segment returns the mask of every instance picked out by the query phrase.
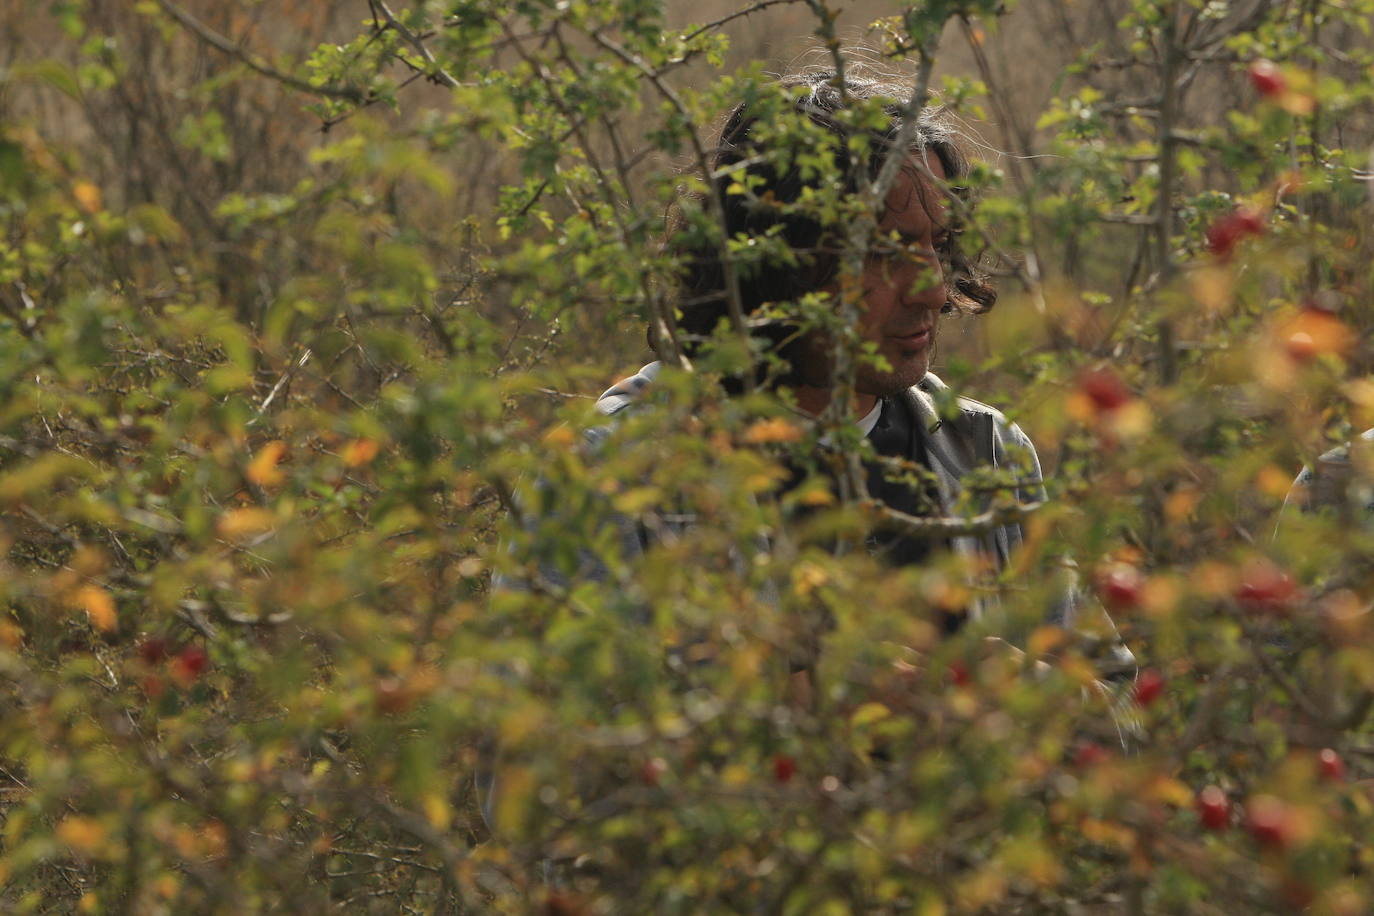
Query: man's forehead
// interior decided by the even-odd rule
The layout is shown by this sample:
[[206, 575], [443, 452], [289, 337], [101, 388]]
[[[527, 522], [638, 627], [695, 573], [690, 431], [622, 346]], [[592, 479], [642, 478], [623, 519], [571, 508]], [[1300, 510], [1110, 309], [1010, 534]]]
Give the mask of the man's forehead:
[[[944, 192], [932, 183], [922, 168], [920, 160], [914, 154], [898, 173], [887, 199], [886, 212], [881, 222], [881, 228], [900, 231], [908, 226], [917, 227], [924, 226], [928, 221], [943, 225], [946, 209]], [[924, 158], [925, 169], [937, 179], [942, 180], [946, 177], [943, 165], [934, 153], [927, 151]]]

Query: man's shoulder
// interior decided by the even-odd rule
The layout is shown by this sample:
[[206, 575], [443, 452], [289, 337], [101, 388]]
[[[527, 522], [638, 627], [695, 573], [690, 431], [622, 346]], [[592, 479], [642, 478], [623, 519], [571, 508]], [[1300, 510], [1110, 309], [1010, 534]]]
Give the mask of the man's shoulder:
[[622, 410], [639, 399], [645, 389], [658, 375], [662, 367], [661, 361], [654, 361], [642, 367], [635, 373], [619, 381], [603, 392], [596, 402], [596, 409], [604, 415], [609, 416]]
[[[946, 383], [936, 375], [928, 372], [924, 378], [913, 387], [912, 391], [920, 402], [938, 415], [940, 405], [952, 402], [958, 407], [958, 414], [955, 420], [976, 421], [975, 418], [990, 418], [997, 427], [1005, 429], [1019, 429], [996, 407], [969, 397], [954, 394]], [[946, 413], [945, 419], [950, 419]]]

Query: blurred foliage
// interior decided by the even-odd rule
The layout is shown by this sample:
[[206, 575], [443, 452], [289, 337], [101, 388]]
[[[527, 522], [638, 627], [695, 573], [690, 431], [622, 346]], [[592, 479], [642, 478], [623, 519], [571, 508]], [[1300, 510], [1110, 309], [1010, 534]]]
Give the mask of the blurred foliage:
[[[743, 98], [787, 110], [759, 62], [727, 67], [729, 20], [673, 28], [648, 0], [172, 4], [59, 1], [7, 10], [0, 113], [0, 897], [6, 912], [1103, 913], [1369, 912], [1374, 818], [1374, 682], [1369, 453], [1356, 446], [1320, 512], [1278, 511], [1297, 468], [1374, 423], [1374, 250], [1369, 149], [1374, 137], [1374, 2], [1118, 0], [1096, 4], [936, 2], [884, 10], [868, 41], [927, 75], [943, 44], [961, 46], [973, 69], [930, 82], [994, 153], [972, 175], [979, 210], [964, 239], [1001, 279], [1002, 301], [988, 317], [951, 326], [940, 372], [960, 391], [1003, 406], [1040, 444], [1052, 491], [1013, 567], [991, 582], [947, 556], [918, 569], [884, 570], [852, 545], [867, 520], [817, 485], [777, 496], [788, 450], [824, 451], [819, 436], [766, 396], [725, 398], [710, 374], [750, 358], [728, 339], [692, 373], [666, 370], [641, 411], [607, 426], [585, 397], [634, 361], [645, 322], [671, 318], [673, 259], [661, 244], [666, 208], [703, 183], [701, 160], [722, 113]], [[1084, 637], [1042, 624], [1070, 557], [1111, 611], [1144, 671], [1109, 697], [1097, 691]], [[1006, 16], [1056, 17], [1073, 59], [1025, 62], [991, 58]], [[826, 59], [843, 51], [824, 1], [726, 9], [757, 22], [806, 11]], [[1061, 68], [1046, 111], [1019, 111], [1007, 74], [1029, 64]], [[967, 602], [970, 587], [1000, 595], [1004, 613], [942, 638], [937, 615]], [[665, 530], [646, 556], [625, 554], [616, 518], [661, 528], [670, 506], [697, 519]], [[714, 237], [709, 214], [684, 203], [685, 224], [749, 261], [769, 246]], [[813, 132], [782, 119], [780, 144], [825, 171]], [[478, 816], [475, 773], [499, 772], [490, 830]], [[788, 662], [818, 647], [814, 685], [799, 692]], [[854, 200], [824, 193], [806, 205], [844, 212]]]

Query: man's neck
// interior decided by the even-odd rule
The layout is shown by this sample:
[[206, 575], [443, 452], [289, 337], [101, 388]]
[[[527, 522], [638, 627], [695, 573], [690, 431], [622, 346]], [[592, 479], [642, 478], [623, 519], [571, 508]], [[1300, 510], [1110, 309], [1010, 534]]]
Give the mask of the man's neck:
[[[794, 391], [798, 406], [801, 410], [814, 417], [819, 417], [831, 402], [833, 390], [829, 388], [806, 386], [797, 386]], [[852, 404], [855, 417], [862, 417], [868, 414], [877, 403], [877, 397], [871, 394], [855, 392]]]

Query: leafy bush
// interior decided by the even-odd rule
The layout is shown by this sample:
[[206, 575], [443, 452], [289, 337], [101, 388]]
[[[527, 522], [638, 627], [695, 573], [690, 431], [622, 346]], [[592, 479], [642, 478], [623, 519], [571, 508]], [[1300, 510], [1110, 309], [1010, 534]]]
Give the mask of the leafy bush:
[[[1016, 108], [1015, 62], [996, 58], [1002, 18], [1053, 13], [1058, 3], [933, 2], [881, 10], [869, 56], [893, 56], [1007, 153], [974, 169], [977, 209], [964, 240], [1001, 279], [1002, 301], [989, 317], [951, 322], [940, 372], [957, 390], [1003, 406], [1039, 443], [1052, 498], [1026, 521], [1027, 547], [1002, 577], [977, 579], [953, 556], [893, 571], [855, 549], [871, 518], [822, 487], [780, 488], [789, 455], [848, 440], [840, 412], [813, 431], [766, 394], [725, 397], [717, 375], [752, 358], [729, 327], [693, 371], [666, 371], [642, 410], [607, 426], [584, 397], [634, 361], [646, 322], [671, 335], [677, 254], [662, 244], [665, 208], [746, 265], [765, 242], [717, 237], [702, 169], [719, 115], [745, 97], [786, 113], [788, 101], [756, 61], [727, 68], [729, 28], [794, 10], [784, 1], [721, 12], [720, 21], [672, 29], [655, 3], [358, 4], [356, 29], [325, 18], [314, 3], [188, 10], [163, 0], [112, 15], [101, 3], [28, 11], [35, 43], [5, 69], [0, 142], [0, 600], [0, 664], [8, 713], [0, 722], [0, 900], [13, 912], [475, 911], [624, 912], [1364, 912], [1370, 907], [1371, 595], [1370, 464], [1358, 446], [1321, 511], [1278, 510], [1299, 467], [1374, 424], [1368, 331], [1374, 326], [1369, 145], [1374, 138], [1371, 4], [1112, 2], [1062, 20], [1077, 43], [1039, 120]], [[1044, 613], [1077, 567], [1143, 665], [1134, 682], [1097, 690], [1093, 635], [1047, 626]], [[618, 519], [653, 524], [669, 508], [697, 516], [643, 555], [623, 551]], [[971, 587], [999, 597], [1003, 612], [942, 637], [939, 613], [968, 603]], [[853, 66], [825, 3], [805, 3], [829, 65]], [[834, 169], [812, 133], [778, 115], [816, 170]], [[498, 771], [490, 829], [479, 815], [474, 776]], [[962, 43], [968, 75], [935, 71], [941, 41]], [[807, 300], [779, 307], [816, 323], [838, 306]], [[820, 193], [808, 206], [866, 213], [849, 195]], [[798, 656], [814, 670], [805, 690], [789, 672]]]

